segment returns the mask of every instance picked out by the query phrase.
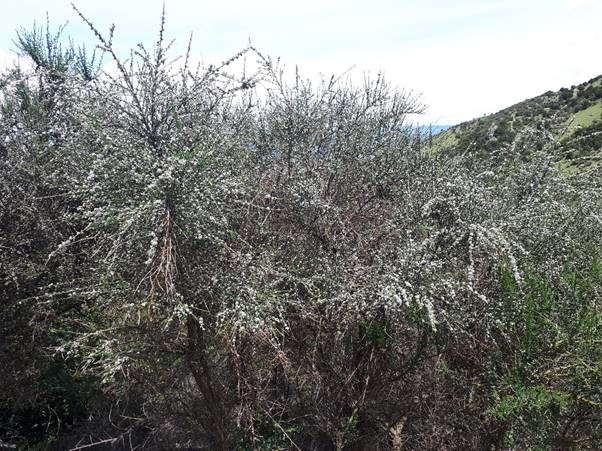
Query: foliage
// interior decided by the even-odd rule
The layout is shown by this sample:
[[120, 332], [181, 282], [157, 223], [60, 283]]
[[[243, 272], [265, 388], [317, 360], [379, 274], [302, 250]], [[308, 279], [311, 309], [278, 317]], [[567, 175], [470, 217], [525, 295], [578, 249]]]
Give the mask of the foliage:
[[[513, 134], [511, 121], [484, 122], [499, 155], [486, 162], [464, 155], [432, 154], [405, 119], [422, 110], [413, 94], [392, 89], [380, 75], [357, 87], [339, 77], [310, 82], [250, 46], [218, 66], [191, 66], [190, 49], [181, 61], [171, 59], [162, 21], [157, 42], [150, 48], [140, 45], [124, 60], [113, 48], [113, 28], [105, 35], [80, 13], [98, 39], [100, 48], [116, 69], [86, 77], [71, 50], [64, 51], [58, 36], [46, 33], [47, 51], [40, 30], [19, 33], [21, 48], [36, 65], [6, 73], [2, 82], [0, 178], [0, 293], [7, 303], [2, 311], [2, 362], [9, 362], [2, 401], [15, 414], [29, 393], [31, 405], [63, 406], [57, 418], [70, 425], [68, 433], [47, 418], [44, 427], [58, 431], [56, 436], [20, 432], [19, 444], [64, 448], [96, 445], [162, 449], [178, 447], [212, 449], [489, 449], [527, 444], [594, 443], [599, 357], [594, 347], [599, 329], [599, 265], [589, 255], [601, 245], [600, 186], [594, 173], [571, 178], [554, 170], [543, 130]], [[501, 152], [508, 146], [525, 150], [529, 159]], [[24, 359], [17, 362], [9, 358], [25, 340]], [[560, 437], [553, 428], [576, 422]], [[565, 365], [579, 369], [575, 377], [564, 374]], [[3, 440], [18, 439], [3, 428]]]
[[455, 126], [435, 137], [432, 148], [438, 152], [471, 155], [483, 165], [493, 167], [515, 158], [529, 160], [543, 150], [555, 161], [557, 167], [577, 167], [583, 169], [598, 168], [600, 160], [600, 146], [598, 129], [602, 123], [601, 111], [602, 87], [600, 83], [601, 75], [570, 89], [564, 87], [557, 92], [549, 91], [539, 96], [519, 103], [496, 113]]
[[495, 357], [496, 397], [496, 404], [490, 413], [508, 424], [508, 439], [512, 447], [549, 449], [558, 443], [567, 448], [577, 447], [594, 449], [602, 436], [600, 428], [602, 399], [599, 387], [602, 380], [602, 355], [599, 344], [602, 327], [600, 304], [602, 297], [602, 266], [596, 257], [590, 266], [580, 270], [569, 265], [557, 276], [529, 275], [520, 291], [509, 274], [504, 277], [505, 290], [510, 299], [507, 323], [510, 327], [506, 343]]

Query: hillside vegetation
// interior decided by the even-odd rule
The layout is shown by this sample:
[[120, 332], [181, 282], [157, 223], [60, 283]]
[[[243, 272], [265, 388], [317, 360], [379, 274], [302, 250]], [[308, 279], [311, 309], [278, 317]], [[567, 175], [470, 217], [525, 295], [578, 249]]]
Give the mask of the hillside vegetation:
[[[443, 134], [448, 150], [435, 153], [407, 121], [422, 108], [412, 94], [394, 89], [380, 76], [358, 86], [336, 76], [317, 83], [287, 73], [278, 63], [250, 46], [218, 65], [191, 67], [189, 52], [178, 60], [171, 57], [162, 19], [158, 40], [121, 58], [113, 46], [113, 29], [106, 34], [81, 15], [99, 41], [99, 49], [91, 54], [46, 29], [22, 30], [16, 43], [28, 64], [0, 74], [0, 448], [35, 450], [393, 450], [598, 450], [602, 441], [602, 189], [595, 165], [575, 172], [557, 168], [561, 160], [571, 164], [595, 157], [599, 79], [570, 91], [546, 95]], [[100, 71], [99, 50], [114, 69], [107, 73]]]
[[437, 137], [433, 145], [433, 150], [448, 152], [455, 154], [467, 154], [496, 163], [505, 158], [530, 158], [535, 150], [541, 150], [545, 147], [547, 151], [559, 167], [576, 169], [599, 164], [602, 159], [602, 75], [579, 85], [553, 92], [549, 91], [539, 96], [519, 103], [494, 114], [458, 125], [448, 130]]

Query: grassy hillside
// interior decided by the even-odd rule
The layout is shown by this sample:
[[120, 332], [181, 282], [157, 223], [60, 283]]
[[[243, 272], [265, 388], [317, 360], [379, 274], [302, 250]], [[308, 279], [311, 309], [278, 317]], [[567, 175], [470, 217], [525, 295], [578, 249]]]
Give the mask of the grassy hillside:
[[522, 102], [493, 114], [457, 125], [437, 136], [433, 143], [433, 150], [438, 152], [467, 153], [480, 157], [493, 157], [493, 161], [513, 155], [518, 155], [528, 159], [533, 150], [547, 149], [560, 166], [574, 168], [599, 162], [602, 158], [602, 75], [576, 86], [562, 89], [556, 92], [549, 91], [539, 96]]

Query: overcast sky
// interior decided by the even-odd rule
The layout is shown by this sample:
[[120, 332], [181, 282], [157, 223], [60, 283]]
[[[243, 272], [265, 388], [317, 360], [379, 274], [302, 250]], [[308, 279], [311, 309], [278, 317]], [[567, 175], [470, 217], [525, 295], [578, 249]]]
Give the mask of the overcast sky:
[[[453, 124], [496, 111], [524, 99], [552, 89], [579, 83], [602, 73], [602, 0], [367, 0], [363, 1], [295, 0], [225, 0], [219, 1], [165, 0], [167, 13], [167, 34], [183, 43], [193, 33], [193, 51], [207, 61], [220, 61], [245, 46], [249, 40], [265, 54], [280, 58], [290, 67], [298, 66], [304, 75], [340, 73], [354, 66], [352, 74], [359, 79], [364, 71], [375, 73], [382, 70], [393, 85], [421, 93], [429, 111], [419, 120], [423, 123]], [[163, 0], [76, 0], [75, 4], [104, 31], [114, 22], [116, 26], [116, 41], [124, 50], [140, 42], [153, 43]], [[0, 65], [11, 59], [16, 28], [32, 26], [34, 20], [45, 22], [48, 11], [52, 25], [68, 22], [67, 33], [79, 41], [92, 42], [92, 36], [70, 7], [70, 0], [5, 0], [0, 18]]]

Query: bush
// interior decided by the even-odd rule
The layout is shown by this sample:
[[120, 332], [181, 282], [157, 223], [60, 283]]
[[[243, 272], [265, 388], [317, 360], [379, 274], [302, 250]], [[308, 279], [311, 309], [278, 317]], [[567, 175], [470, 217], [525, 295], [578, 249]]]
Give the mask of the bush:
[[[544, 146], [524, 161], [513, 155], [490, 160], [426, 154], [406, 120], [422, 109], [412, 94], [392, 89], [380, 75], [358, 87], [335, 78], [315, 84], [296, 75], [290, 79], [277, 63], [249, 46], [222, 65], [190, 70], [187, 55], [180, 66], [171, 65], [162, 24], [158, 42], [151, 50], [141, 45], [126, 64], [112, 48], [112, 31], [106, 37], [83, 16], [117, 67], [117, 74], [87, 76], [70, 64], [9, 73], [2, 88], [1, 226], [0, 278], [9, 307], [3, 314], [6, 350], [36, 330], [26, 369], [14, 368], [5, 377], [12, 388], [29, 371], [36, 383], [55, 360], [75, 366], [53, 381], [55, 404], [69, 407], [58, 416], [74, 428], [54, 442], [60, 447], [90, 445], [135, 446], [158, 449], [178, 447], [216, 449], [388, 449], [490, 449], [506, 443], [559, 443], [566, 438], [593, 443], [598, 431], [589, 420], [599, 414], [580, 400], [598, 401], [589, 384], [599, 376], [591, 368], [598, 356], [592, 346], [599, 319], [594, 314], [599, 297], [597, 264], [585, 269], [592, 248], [600, 246], [599, 187], [586, 174], [574, 180], [554, 172]], [[477, 142], [497, 151], [511, 145], [537, 147], [538, 134], [509, 137], [509, 123], [496, 128], [486, 118], [478, 123]], [[256, 73], [235, 78], [235, 66], [244, 59], [256, 61]], [[583, 425], [561, 437], [552, 433], [554, 426], [568, 424], [570, 414]], [[579, 378], [566, 377], [554, 359], [563, 358], [580, 370]], [[28, 444], [52, 442], [35, 434]], [[79, 421], [88, 412], [91, 424]]]
[[510, 298], [508, 317], [503, 323], [513, 326], [505, 331], [506, 344], [492, 360], [496, 382], [494, 390], [495, 404], [489, 413], [506, 424], [506, 444], [512, 448], [550, 449], [559, 445], [566, 448], [594, 449], [602, 437], [601, 394], [597, 388], [602, 381], [602, 353], [598, 344], [602, 326], [600, 311], [602, 296], [602, 264], [595, 258], [590, 267], [581, 269], [568, 266], [556, 277], [531, 274], [525, 278], [525, 285], [520, 289], [507, 271], [503, 279], [506, 295]]

